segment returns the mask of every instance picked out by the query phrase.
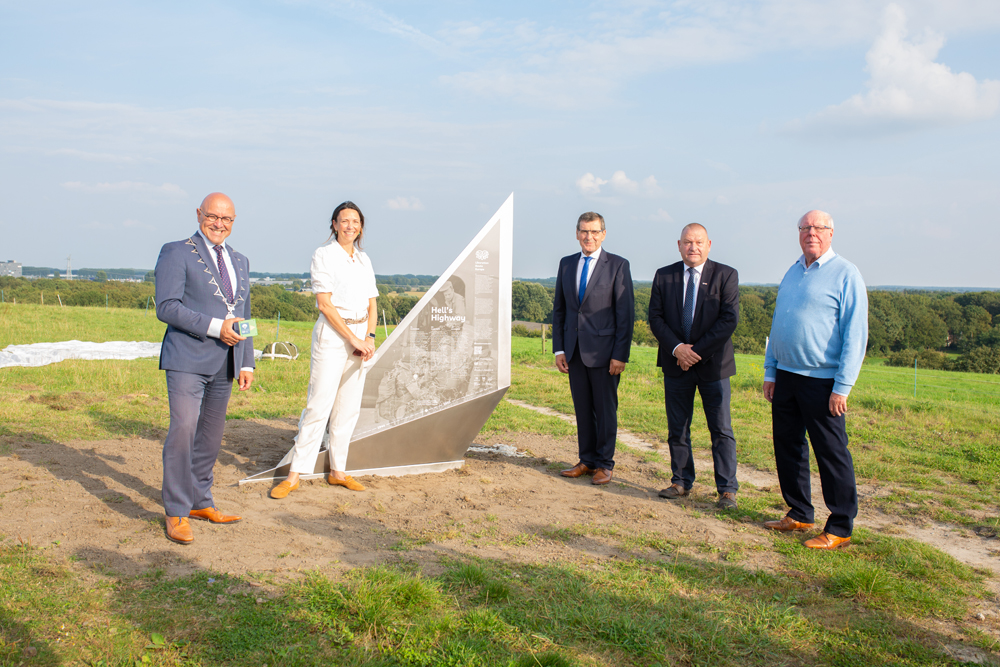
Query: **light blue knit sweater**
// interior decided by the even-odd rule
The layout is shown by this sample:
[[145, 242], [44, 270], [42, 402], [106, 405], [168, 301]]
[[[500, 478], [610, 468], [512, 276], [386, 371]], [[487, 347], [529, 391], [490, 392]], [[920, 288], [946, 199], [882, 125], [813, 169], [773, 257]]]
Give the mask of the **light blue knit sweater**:
[[765, 359], [765, 381], [775, 381], [776, 369], [810, 377], [835, 379], [833, 392], [847, 397], [857, 378], [864, 360], [868, 337], [868, 305], [867, 292], [861, 274], [853, 264], [830, 250], [806, 269], [801, 257], [786, 273], [779, 287]]

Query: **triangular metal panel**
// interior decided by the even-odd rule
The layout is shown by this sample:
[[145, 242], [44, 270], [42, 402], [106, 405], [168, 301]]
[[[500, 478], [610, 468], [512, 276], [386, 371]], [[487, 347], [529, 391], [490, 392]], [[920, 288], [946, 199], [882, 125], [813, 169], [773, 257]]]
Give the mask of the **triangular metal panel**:
[[[513, 193], [376, 351], [367, 371], [359, 420], [355, 429], [346, 466], [349, 473], [395, 475], [458, 466], [461, 458], [510, 385]], [[241, 483], [285, 478], [291, 452], [274, 468], [245, 479]], [[305, 479], [322, 476], [329, 468], [326, 439], [312, 475], [302, 475]]]

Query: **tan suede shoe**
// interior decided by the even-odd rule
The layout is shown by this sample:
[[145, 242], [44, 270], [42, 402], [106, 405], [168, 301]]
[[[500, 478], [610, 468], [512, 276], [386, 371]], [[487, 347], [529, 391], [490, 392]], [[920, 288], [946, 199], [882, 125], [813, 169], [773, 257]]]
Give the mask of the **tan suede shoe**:
[[214, 507], [200, 509], [191, 511], [189, 517], [193, 519], [205, 520], [215, 524], [229, 524], [238, 522], [242, 520], [241, 516], [231, 515], [225, 515], [220, 512]]
[[337, 479], [331, 474], [329, 474], [327, 480], [330, 485], [336, 485], [343, 486], [352, 491], [361, 491], [365, 490], [365, 487], [350, 476], [346, 475], [344, 480]]
[[287, 479], [275, 487], [270, 492], [270, 497], [274, 499], [283, 499], [291, 492], [299, 488], [299, 484], [298, 480], [293, 486]]
[[851, 539], [850, 537], [840, 537], [826, 532], [822, 532], [817, 536], [805, 541], [804, 544], [807, 548], [815, 549], [830, 550], [839, 548], [849, 543]]
[[190, 545], [193, 541], [193, 535], [188, 517], [174, 517], [166, 516], [166, 537], [173, 542], [184, 545]]

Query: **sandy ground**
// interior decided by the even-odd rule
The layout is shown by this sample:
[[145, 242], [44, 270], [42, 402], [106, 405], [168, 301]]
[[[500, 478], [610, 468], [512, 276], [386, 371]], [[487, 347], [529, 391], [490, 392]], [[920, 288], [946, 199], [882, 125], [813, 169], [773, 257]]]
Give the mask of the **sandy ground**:
[[[131, 576], [156, 567], [172, 577], [203, 569], [236, 574], [262, 572], [280, 576], [317, 568], [332, 573], [357, 566], [410, 561], [431, 575], [440, 569], [441, 557], [472, 555], [524, 562], [571, 561], [590, 564], [628, 556], [617, 540], [599, 536], [609, 529], [631, 534], [653, 533], [682, 544], [681, 552], [706, 560], [728, 559], [743, 568], [771, 570], [779, 565], [769, 545], [769, 534], [758, 524], [717, 516], [714, 488], [698, 483], [691, 497], [676, 501], [661, 501], [656, 493], [669, 484], [669, 464], [641, 462], [641, 450], [656, 447], [623, 431], [620, 439], [639, 454], [619, 451], [613, 484], [595, 488], [587, 477], [574, 480], [558, 477], [558, 470], [576, 462], [576, 439], [519, 434], [500, 441], [528, 455], [520, 458], [470, 453], [462, 469], [420, 476], [361, 478], [368, 490], [356, 493], [318, 480], [303, 482], [299, 490], [280, 502], [268, 498], [268, 482], [238, 486], [238, 480], [274, 466], [292, 444], [295, 420], [229, 421], [217, 466], [214, 492], [217, 508], [245, 517], [239, 524], [221, 526], [193, 521], [195, 543], [184, 547], [165, 539], [160, 493], [161, 441], [145, 439], [51, 442], [5, 437], [11, 454], [0, 457], [0, 532], [5, 540], [23, 540], [91, 569]], [[993, 571], [989, 584], [995, 596], [977, 606], [982, 630], [1000, 636], [1000, 540], [951, 526], [915, 525], [881, 513], [863, 512], [856, 524], [922, 540], [971, 565]], [[772, 473], [740, 467], [741, 482], [778, 489]], [[583, 525], [594, 527], [593, 535], [557, 535], [558, 530]], [[699, 459], [696, 468], [710, 479], [711, 460]], [[823, 508], [818, 478], [814, 481], [815, 507]], [[861, 496], [883, 493], [883, 489], [861, 487]], [[658, 557], [655, 550], [639, 548], [639, 552]]]

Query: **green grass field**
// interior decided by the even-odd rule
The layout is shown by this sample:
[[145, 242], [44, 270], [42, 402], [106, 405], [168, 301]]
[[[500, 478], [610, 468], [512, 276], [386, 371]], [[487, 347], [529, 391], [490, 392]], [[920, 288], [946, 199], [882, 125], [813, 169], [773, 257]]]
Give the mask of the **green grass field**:
[[[990, 513], [992, 526], [1000, 526], [996, 500], [1000, 490], [1000, 377], [980, 374], [918, 371], [917, 398], [913, 397], [913, 372], [866, 363], [849, 400], [848, 430], [859, 483], [889, 484], [895, 489], [891, 495], [878, 501], [888, 509], [961, 523], [974, 523], [981, 512]], [[740, 463], [765, 470], [774, 470], [769, 405], [762, 396], [763, 356], [737, 355], [738, 374], [732, 379], [732, 418]], [[656, 348], [633, 347], [630, 361], [620, 387], [619, 425], [666, 446], [667, 424], [663, 401], [662, 374], [656, 366]], [[542, 354], [540, 339], [514, 338], [513, 351], [514, 374], [509, 396], [572, 415], [573, 409], [565, 378], [553, 367], [551, 354]], [[710, 438], [703, 418], [692, 422], [692, 446], [710, 451]], [[696, 414], [702, 409], [696, 397]]]
[[[680, 553], [681, 535], [637, 534], [626, 522], [603, 535], [632, 556], [605, 562], [553, 562], [529, 564], [484, 558], [445, 558], [434, 577], [404, 565], [358, 568], [339, 578], [315, 571], [283, 581], [206, 571], [170, 582], [156, 568], [137, 578], [81, 571], [40, 548], [4, 536], [0, 546], [0, 665], [470, 665], [958, 665], [942, 652], [942, 643], [956, 632], [967, 645], [997, 652], [999, 644], [968, 621], [973, 602], [991, 598], [983, 582], [987, 576], [926, 545], [860, 529], [851, 549], [830, 554], [805, 551], [794, 536], [774, 535], [757, 548], [777, 563], [770, 573], [741, 564], [755, 554], [734, 550], [712, 561]], [[919, 372], [917, 399], [913, 399], [913, 373], [868, 364], [850, 398], [848, 423], [860, 482], [887, 485], [892, 492], [869, 502], [899, 516], [1000, 526], [996, 497], [1000, 480], [1000, 385], [990, 376]], [[161, 437], [167, 426], [165, 385], [155, 359], [132, 361], [70, 361], [46, 367], [0, 369], [0, 466], [15, 438], [48, 438], [83, 441], [126, 436]], [[165, 326], [141, 311], [19, 306], [0, 307], [0, 344], [69, 340], [160, 340]], [[253, 391], [232, 396], [229, 419], [295, 417], [302, 408], [308, 376], [309, 323], [281, 323], [281, 338], [300, 345], [299, 362], [260, 362]], [[742, 464], [772, 470], [769, 406], [760, 395], [762, 357], [740, 356], [733, 384], [733, 418]], [[655, 365], [655, 349], [636, 347], [621, 386], [620, 425], [655, 441], [666, 440], [662, 379]], [[572, 413], [567, 384], [537, 339], [515, 338], [510, 397]], [[488, 435], [515, 432], [573, 435], [571, 426], [504, 401], [483, 429]], [[747, 493], [739, 511], [705, 516], [732, 525], [773, 509], [774, 495]], [[595, 534], [593, 525], [555, 526], [537, 539], [559, 541]], [[275, 337], [275, 322], [259, 321], [258, 347]], [[709, 448], [704, 420], [694, 419], [695, 447]]]

